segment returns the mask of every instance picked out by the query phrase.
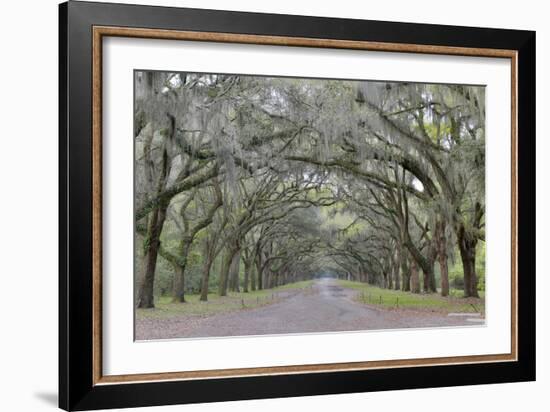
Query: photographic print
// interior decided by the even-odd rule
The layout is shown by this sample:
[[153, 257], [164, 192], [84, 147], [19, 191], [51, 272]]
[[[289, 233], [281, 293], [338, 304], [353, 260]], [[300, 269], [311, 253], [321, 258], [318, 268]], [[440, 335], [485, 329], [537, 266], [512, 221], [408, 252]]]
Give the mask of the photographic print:
[[70, 1], [59, 6], [59, 403], [66, 411], [151, 406], [528, 381], [536, 379], [535, 252], [535, 32], [531, 31], [164, 7]]
[[430, 84], [387, 81], [274, 77], [246, 75], [135, 70], [134, 74], [135, 340], [141, 340], [421, 328], [479, 326], [485, 323], [485, 89], [484, 85]]

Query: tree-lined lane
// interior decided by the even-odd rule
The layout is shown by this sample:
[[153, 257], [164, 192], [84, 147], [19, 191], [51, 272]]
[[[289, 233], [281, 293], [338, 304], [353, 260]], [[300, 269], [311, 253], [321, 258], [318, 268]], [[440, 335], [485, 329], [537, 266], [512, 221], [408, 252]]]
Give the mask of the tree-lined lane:
[[139, 71], [135, 72], [134, 131], [135, 144], [136, 306], [140, 309], [155, 308], [155, 296], [181, 303], [199, 293], [203, 302], [213, 290], [221, 298], [233, 293], [270, 289], [326, 275], [396, 291], [452, 296], [458, 288], [464, 297], [477, 299], [484, 290], [485, 220], [485, 87], [478, 86], [351, 80], [276, 78], [260, 76]]

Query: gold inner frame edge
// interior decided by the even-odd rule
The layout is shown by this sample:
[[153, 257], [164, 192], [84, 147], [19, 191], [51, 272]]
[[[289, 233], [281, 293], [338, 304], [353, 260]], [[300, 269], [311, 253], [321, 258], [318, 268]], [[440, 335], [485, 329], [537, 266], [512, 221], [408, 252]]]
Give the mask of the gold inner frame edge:
[[[518, 187], [517, 154], [517, 52], [513, 50], [378, 42], [277, 36], [255, 35], [232, 33], [186, 31], [105, 26], [93, 26], [92, 33], [92, 190], [92, 221], [93, 331], [93, 385], [180, 380], [213, 379], [251, 376], [352, 371], [373, 369], [502, 362], [517, 360], [518, 341], [517, 332], [517, 259], [518, 255], [517, 228], [517, 191]], [[511, 277], [511, 354], [502, 354], [462, 356], [319, 364], [226, 369], [117, 375], [103, 375], [102, 370], [102, 232], [102, 41], [105, 36], [118, 37], [160, 39], [299, 47], [308, 47], [425, 54], [504, 58], [511, 59], [511, 191], [512, 230]]]

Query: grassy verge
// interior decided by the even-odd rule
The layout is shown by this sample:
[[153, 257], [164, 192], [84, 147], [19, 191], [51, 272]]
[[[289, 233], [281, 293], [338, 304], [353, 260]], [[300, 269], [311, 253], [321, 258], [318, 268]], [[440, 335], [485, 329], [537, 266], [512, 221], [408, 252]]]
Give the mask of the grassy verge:
[[443, 297], [437, 294], [414, 294], [409, 292], [390, 290], [377, 287], [363, 283], [343, 280], [337, 280], [341, 286], [351, 288], [359, 291], [356, 300], [362, 303], [388, 308], [399, 308], [441, 312], [450, 313], [471, 313], [476, 312], [484, 314], [485, 310], [484, 298], [464, 298], [458, 297], [458, 293], [454, 292], [448, 297]]
[[203, 302], [199, 300], [200, 295], [186, 295], [186, 303], [173, 303], [171, 297], [165, 296], [155, 298], [155, 309], [137, 309], [136, 314], [137, 318], [144, 319], [163, 319], [181, 316], [205, 317], [220, 313], [225, 313], [238, 310], [243, 310], [268, 305], [276, 302], [288, 294], [286, 291], [309, 288], [313, 282], [311, 281], [305, 281], [301, 282], [291, 283], [277, 288], [253, 291], [247, 293], [239, 292], [228, 292], [228, 296], [219, 296], [214, 293], [208, 293], [208, 302]]

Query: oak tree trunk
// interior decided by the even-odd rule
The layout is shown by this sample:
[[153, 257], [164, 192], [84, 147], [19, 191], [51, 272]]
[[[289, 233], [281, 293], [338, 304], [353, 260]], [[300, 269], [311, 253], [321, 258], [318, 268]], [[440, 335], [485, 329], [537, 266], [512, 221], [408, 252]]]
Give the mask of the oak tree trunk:
[[185, 267], [177, 263], [173, 263], [174, 273], [174, 284], [172, 302], [177, 303], [185, 303], [185, 291], [184, 279]]
[[477, 238], [476, 238], [467, 232], [463, 225], [458, 229], [458, 242], [464, 274], [464, 297], [479, 297], [477, 289], [477, 278], [475, 268], [476, 252]]
[[240, 287], [239, 284], [240, 262], [240, 260], [241, 256], [239, 252], [236, 252], [235, 256], [234, 256], [231, 264], [230, 273], [230, 290], [234, 292], [239, 292]]
[[441, 296], [449, 296], [449, 287], [448, 266], [447, 247], [446, 243], [445, 230], [445, 226], [446, 226], [444, 221], [441, 221], [436, 224], [437, 248], [438, 258], [438, 262], [440, 267], [441, 283]]
[[428, 257], [425, 262], [426, 264], [422, 266], [423, 276], [423, 291], [426, 293], [436, 293], [437, 291], [436, 287], [435, 274], [435, 268], [434, 270], [436, 255], [437, 255], [435, 247], [431, 245]]
[[420, 282], [419, 278], [418, 267], [414, 258], [411, 258], [410, 265], [410, 280], [411, 292], [416, 294], [420, 293]]
[[244, 259], [244, 273], [243, 288], [243, 292], [245, 292], [245, 293], [249, 292], [249, 286], [248, 288], [250, 278], [250, 274], [252, 266], [250, 260], [251, 259]]
[[222, 262], [221, 270], [220, 275], [218, 287], [218, 292], [219, 296], [226, 296], [227, 294], [228, 284], [231, 266], [232, 266], [233, 260], [238, 251], [238, 246], [233, 245], [226, 249]]
[[401, 289], [400, 268], [400, 263], [401, 257], [400, 259], [401, 252], [398, 250], [396, 250], [392, 264], [393, 268], [394, 284], [394, 288], [395, 290], [399, 290]]
[[402, 290], [405, 291], [410, 291], [411, 289], [411, 276], [407, 263], [406, 253], [402, 253], [401, 258], [402, 283]]
[[188, 240], [182, 240], [180, 243], [179, 249], [182, 253], [172, 264], [174, 268], [174, 279], [173, 296], [172, 301], [175, 303], [185, 303], [185, 272], [187, 264], [188, 257], [190, 250], [192, 242]]
[[144, 241], [145, 245], [144, 262], [143, 266], [144, 271], [138, 293], [137, 302], [137, 308], [154, 308], [154, 287], [155, 273], [160, 245], [160, 237], [166, 216], [167, 206], [163, 206], [154, 210], [150, 219], [145, 240]]
[[203, 271], [201, 279], [201, 290], [200, 301], [208, 301], [209, 282], [209, 278], [212, 265], [214, 260], [212, 256], [207, 256], [203, 266]]
[[256, 289], [256, 281], [255, 266], [251, 260], [249, 264], [250, 265], [249, 269], [250, 283], [250, 287], [251, 291], [255, 291]]
[[439, 263], [441, 275], [441, 295], [445, 297], [449, 295], [449, 287], [448, 264], [447, 257], [446, 253], [444, 253], [439, 255]]
[[264, 286], [263, 277], [263, 267], [260, 255], [258, 254], [256, 257], [255, 262], [256, 266], [257, 284], [257, 288], [258, 290], [262, 290]]

